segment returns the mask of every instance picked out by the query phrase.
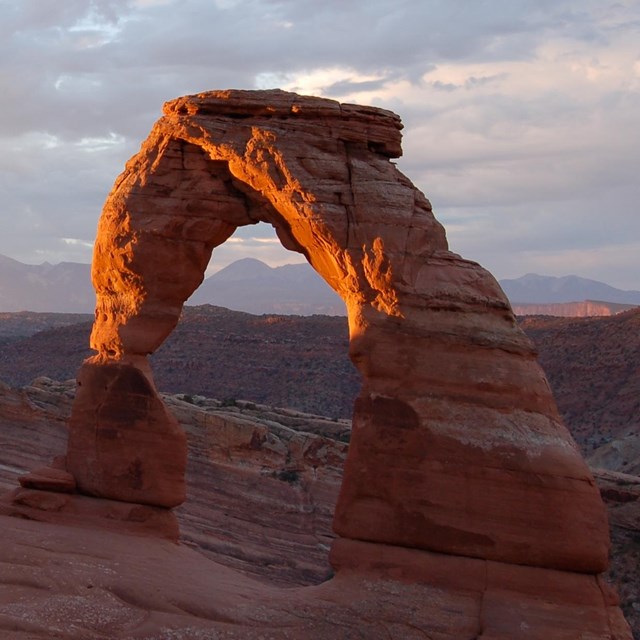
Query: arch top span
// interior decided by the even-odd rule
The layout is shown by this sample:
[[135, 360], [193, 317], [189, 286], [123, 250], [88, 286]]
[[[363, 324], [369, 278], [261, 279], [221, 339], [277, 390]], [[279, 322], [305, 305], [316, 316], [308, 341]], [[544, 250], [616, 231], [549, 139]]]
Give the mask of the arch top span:
[[164, 104], [163, 113], [167, 116], [233, 119], [237, 122], [244, 120], [259, 120], [265, 125], [269, 120], [282, 122], [287, 121], [292, 128], [305, 122], [314, 128], [318, 126], [326, 128], [321, 138], [329, 137], [345, 142], [364, 144], [373, 151], [389, 158], [397, 158], [402, 155], [401, 132], [403, 125], [399, 116], [391, 111], [371, 106], [352, 104], [343, 104], [331, 99], [301, 95], [276, 89], [264, 91], [240, 90], [211, 91], [175, 99]]
[[[155, 397], [146, 359], [176, 326], [183, 304], [201, 282], [212, 251], [241, 226], [263, 221], [272, 224], [285, 247], [303, 253], [314, 268], [345, 301], [349, 318], [350, 355], [363, 377], [363, 386], [354, 410], [353, 433], [334, 525], [339, 536], [501, 561], [580, 571], [599, 571], [606, 566], [608, 533], [603, 507], [589, 471], [561, 421], [532, 345], [519, 329], [503, 292], [489, 272], [449, 251], [444, 230], [434, 216], [429, 201], [390, 160], [401, 155], [401, 119], [389, 111], [278, 91], [211, 91], [173, 100], [116, 182], [104, 206], [95, 243], [93, 277], [98, 297], [91, 343], [98, 355], [84, 365], [71, 423], [68, 465], [83, 492], [167, 506], [180, 502], [181, 491], [157, 494], [155, 476], [171, 468], [173, 487], [185, 469], [175, 462], [180, 438], [175, 423], [162, 430], [157, 424], [170, 421]], [[130, 400], [140, 414], [132, 427], [121, 408]], [[113, 408], [111, 414], [93, 410], [97, 406]], [[146, 452], [147, 442], [165, 442]]]
[[[99, 312], [91, 345], [106, 357], [153, 352], [176, 323], [182, 304], [198, 285], [213, 248], [225, 240], [239, 226], [263, 220], [272, 224], [285, 247], [303, 253], [322, 277], [344, 299], [353, 320], [367, 307], [390, 316], [402, 316], [400, 287], [409, 295], [419, 274], [409, 256], [417, 257], [422, 265], [434, 253], [448, 251], [444, 230], [432, 214], [430, 203], [389, 160], [400, 155], [400, 118], [389, 111], [278, 91], [218, 91], [180, 98], [164, 105], [164, 116], [157, 122], [138, 155], [130, 161], [107, 200], [99, 228], [94, 263]], [[117, 274], [125, 270], [129, 279], [125, 284], [104, 277], [118, 260]], [[128, 235], [130, 243], [114, 255], [114, 234]], [[136, 259], [155, 243], [160, 260]], [[145, 341], [141, 336], [140, 325], [144, 324]], [[115, 300], [118, 317], [113, 322]]]

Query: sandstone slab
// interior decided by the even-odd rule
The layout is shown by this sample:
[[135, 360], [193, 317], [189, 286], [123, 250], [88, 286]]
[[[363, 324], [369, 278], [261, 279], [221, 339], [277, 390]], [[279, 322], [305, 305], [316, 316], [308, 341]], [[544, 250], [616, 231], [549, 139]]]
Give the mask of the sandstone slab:
[[[331, 541], [331, 518], [341, 478], [341, 466], [346, 454], [345, 423], [239, 401], [233, 408], [198, 396], [184, 401], [181, 395], [163, 397], [188, 434], [190, 452], [188, 500], [176, 512], [180, 522], [182, 544], [205, 555], [199, 570], [220, 576], [226, 566], [257, 579], [273, 595], [284, 585], [289, 587], [320, 582], [328, 577], [327, 548]], [[349, 626], [330, 628], [331, 637], [360, 637], [357, 633], [382, 633], [384, 627], [402, 638], [421, 633], [407, 625], [416, 624], [434, 637], [469, 638], [477, 629], [487, 562], [439, 554], [418, 553], [396, 546], [342, 541], [332, 550], [331, 557], [338, 570], [330, 602], [353, 600]], [[607, 637], [626, 638], [624, 622], [616, 612], [617, 600], [599, 578], [603, 594], [602, 615], [596, 615], [594, 600], [587, 609], [554, 585], [569, 584], [578, 596], [594, 578], [569, 580], [563, 571], [519, 572], [524, 578], [518, 582], [507, 566], [495, 577], [494, 590], [502, 591], [502, 600], [491, 605], [495, 622], [508, 617], [512, 628], [499, 623], [503, 633], [526, 621], [529, 633], [578, 632], [568, 625], [578, 606], [586, 618], [576, 627], [588, 637], [585, 620], [592, 624], [591, 637], [601, 638], [603, 618], [612, 616], [619, 629]], [[33, 531], [21, 534], [36, 546], [42, 543], [39, 534], [51, 538], [47, 522], [64, 525], [60, 531], [88, 554], [74, 556], [61, 549], [50, 559], [54, 567], [84, 566], [99, 544], [88, 546], [85, 538], [126, 532], [157, 538], [163, 535], [164, 525], [157, 519], [140, 520], [141, 506], [79, 496], [75, 506], [53, 510], [71, 496], [32, 490], [24, 493], [23, 504], [11, 506], [17, 516], [35, 519]], [[608, 499], [616, 499], [611, 519], [633, 534], [627, 510], [637, 508], [638, 479], [609, 473], [604, 479], [603, 490]], [[614, 550], [614, 562], [626, 597], [625, 613], [633, 615], [633, 586], [637, 569], [628, 539]], [[128, 552], [114, 551], [110, 565], [105, 565], [103, 554], [95, 559], [98, 576], [109, 568], [118, 571], [128, 562], [139, 592], [154, 589], [153, 573], [132, 560]], [[84, 615], [83, 626], [90, 625], [90, 614], [113, 597], [104, 594], [92, 600], [93, 587], [70, 594]], [[38, 393], [55, 422], [61, 418], [56, 395], [66, 396], [69, 385], [47, 384]], [[39, 611], [69, 598], [69, 593], [50, 582], [49, 600], [29, 600], [23, 610]], [[0, 564], [0, 585], [25, 573], [26, 568]], [[0, 519], [5, 553], [25, 550], [3, 527], [6, 520]], [[315, 604], [328, 619], [347, 619], [343, 607], [324, 608], [317, 600]], [[40, 461], [51, 456], [49, 439], [40, 439]], [[543, 610], [554, 611], [556, 629], [541, 617]], [[140, 606], [135, 619], [157, 615]], [[24, 445], [33, 440], [31, 429], [23, 429]], [[181, 603], [185, 608], [194, 594], [187, 590]], [[204, 621], [183, 620], [183, 626], [208, 624]], [[278, 631], [275, 618], [268, 632], [275, 638]], [[124, 537], [133, 554], [140, 547]], [[78, 503], [91, 504], [91, 512], [79, 509]], [[165, 563], [168, 553], [158, 554], [158, 563]], [[0, 465], [11, 461], [3, 450]], [[193, 609], [203, 606], [200, 600], [192, 601]], [[215, 635], [198, 627], [205, 638]], [[7, 592], [19, 595], [15, 584]], [[361, 628], [357, 627], [357, 615], [362, 615]], [[406, 603], [400, 599], [416, 593]], [[242, 626], [247, 638], [252, 630]], [[66, 630], [71, 637], [81, 631]], [[151, 511], [170, 512], [146, 506]], [[127, 514], [138, 515], [133, 522]]]
[[76, 488], [76, 482], [73, 475], [64, 470], [51, 467], [42, 467], [18, 478], [20, 485], [25, 488], [64, 493], [74, 493]]
[[45, 489], [20, 488], [0, 497], [0, 514], [45, 523], [49, 523], [150, 537], [157, 537], [177, 541], [179, 537], [179, 528], [175, 514], [167, 509], [134, 503], [92, 498], [87, 496], [76, 495]]

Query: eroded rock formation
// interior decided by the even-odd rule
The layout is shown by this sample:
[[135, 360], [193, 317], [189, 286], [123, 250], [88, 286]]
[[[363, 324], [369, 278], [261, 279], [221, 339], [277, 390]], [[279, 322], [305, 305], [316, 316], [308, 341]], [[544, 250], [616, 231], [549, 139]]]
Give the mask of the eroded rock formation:
[[[334, 526], [341, 536], [517, 563], [582, 571], [603, 571], [607, 562], [606, 518], [592, 477], [562, 423], [530, 342], [517, 327], [505, 297], [490, 273], [448, 251], [444, 230], [432, 214], [429, 202], [389, 160], [400, 155], [400, 119], [391, 112], [280, 92], [225, 91], [181, 98], [165, 105], [165, 113], [118, 180], [105, 205], [97, 234], [93, 273], [98, 299], [92, 345], [99, 353], [87, 367], [134, 367], [137, 360], [154, 351], [176, 325], [183, 303], [201, 282], [212, 251], [240, 226], [262, 221], [272, 223], [286, 248], [304, 253], [312, 265], [345, 300], [349, 313], [351, 356], [363, 376], [363, 388], [355, 408], [353, 438]], [[99, 417], [92, 431], [85, 415], [74, 412], [69, 450], [70, 468], [82, 489], [122, 500], [140, 482], [141, 460], [117, 482], [110, 473], [111, 456], [104, 462], [107, 479], [98, 489], [90, 478], [100, 473], [102, 451], [115, 442], [124, 458], [138, 458], [140, 429], [123, 428]], [[81, 388], [77, 407], [104, 404], [91, 385]], [[183, 450], [178, 436], [164, 436], [168, 451]], [[91, 470], [83, 470], [77, 460], [92, 459]], [[153, 496], [138, 496], [140, 502], [160, 502]]]
[[[352, 438], [333, 526], [340, 539], [331, 556], [342, 580], [359, 568], [388, 580], [397, 559], [398, 575], [440, 589], [450, 583], [441, 573], [456, 572], [454, 591], [469, 588], [462, 574], [477, 571], [477, 589], [464, 633], [513, 638], [518, 616], [507, 619], [513, 603], [499, 598], [500, 590], [511, 581], [527, 583], [527, 565], [541, 571], [541, 581], [560, 581], [555, 572], [569, 571], [567, 587], [558, 590], [558, 608], [584, 603], [591, 615], [548, 622], [542, 610], [526, 622], [540, 627], [527, 637], [550, 637], [566, 624], [597, 637], [624, 637], [614, 604], [594, 576], [607, 567], [608, 537], [605, 511], [592, 476], [561, 421], [533, 347], [516, 324], [508, 302], [491, 274], [448, 250], [443, 227], [434, 219], [429, 202], [390, 161], [400, 155], [400, 119], [388, 111], [281, 92], [223, 91], [186, 97], [170, 102], [138, 154], [129, 163], [107, 199], [99, 225], [92, 269], [98, 300], [91, 346], [99, 353], [83, 367], [70, 425], [67, 466], [82, 493], [164, 507], [175, 505], [183, 494], [184, 437], [159, 402], [146, 360], [174, 328], [184, 302], [201, 282], [212, 251], [240, 226], [264, 221], [272, 224], [285, 247], [300, 252], [345, 301], [349, 319], [351, 356], [362, 375], [363, 387], [355, 406]], [[414, 572], [402, 568], [408, 562], [399, 547], [420, 549], [426, 564]], [[485, 608], [489, 591], [494, 594], [491, 612]]]

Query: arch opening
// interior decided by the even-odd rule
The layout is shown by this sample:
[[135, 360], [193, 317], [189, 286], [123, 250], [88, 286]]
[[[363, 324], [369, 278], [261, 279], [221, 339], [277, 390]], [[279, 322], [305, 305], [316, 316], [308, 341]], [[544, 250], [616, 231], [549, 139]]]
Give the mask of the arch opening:
[[[152, 166], [140, 168], [147, 174], [135, 185], [124, 179], [116, 188], [129, 191], [125, 200], [113, 193], [105, 208], [98, 232], [93, 264], [93, 277], [98, 299], [91, 344], [104, 359], [119, 358], [125, 353], [151, 354], [175, 327], [184, 303], [200, 285], [214, 249], [225, 242], [238, 228], [262, 222], [271, 225], [284, 248], [302, 254], [320, 276], [340, 297], [361, 296], [358, 279], [348, 261], [341, 260], [338, 244], [326, 230], [317, 247], [306, 248], [305, 243], [314, 234], [309, 221], [296, 217], [292, 222], [261, 192], [234, 176], [227, 160], [211, 159], [200, 146], [178, 139], [159, 140]], [[123, 245], [120, 255], [114, 256], [113, 245]], [[276, 205], [286, 209], [275, 197]], [[121, 237], [126, 235], [130, 239], [125, 243]]]
[[346, 316], [346, 308], [344, 302], [317, 272], [311, 267], [303, 254], [298, 254], [284, 248], [273, 226], [267, 223], [260, 222], [255, 225], [239, 227], [229, 239], [215, 248], [205, 274], [205, 279], [185, 303], [188, 307], [207, 304], [258, 315], [267, 314], [277, 314], [307, 316], [319, 314], [333, 316]]

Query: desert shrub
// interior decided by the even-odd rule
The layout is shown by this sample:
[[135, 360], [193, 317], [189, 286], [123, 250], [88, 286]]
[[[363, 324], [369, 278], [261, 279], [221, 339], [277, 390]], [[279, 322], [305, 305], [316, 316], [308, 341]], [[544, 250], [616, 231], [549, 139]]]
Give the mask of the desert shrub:
[[277, 473], [276, 476], [279, 480], [293, 484], [299, 480], [299, 472], [293, 468], [288, 470], [283, 470]]

